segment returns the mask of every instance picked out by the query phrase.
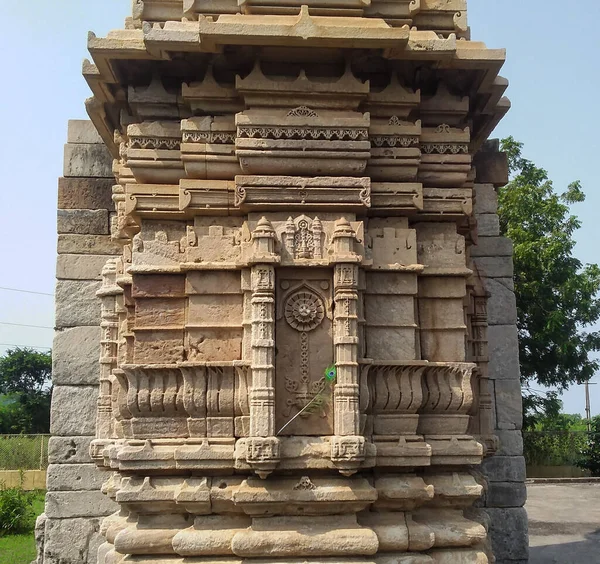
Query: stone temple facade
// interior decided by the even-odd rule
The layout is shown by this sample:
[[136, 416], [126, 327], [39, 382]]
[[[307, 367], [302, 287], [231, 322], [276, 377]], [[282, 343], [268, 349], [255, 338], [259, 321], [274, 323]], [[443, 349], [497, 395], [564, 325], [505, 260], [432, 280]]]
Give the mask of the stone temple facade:
[[93, 93], [86, 106], [92, 122], [71, 122], [59, 195], [59, 245], [53, 410], [46, 512], [38, 521], [39, 564], [318, 564], [471, 564], [527, 562], [518, 359], [510, 242], [500, 237], [494, 188], [507, 182], [506, 160], [486, 138], [508, 109], [505, 80], [497, 76], [506, 54], [470, 40], [465, 0], [190, 0], [136, 0], [125, 28], [87, 42], [94, 62], [85, 61], [83, 71]]

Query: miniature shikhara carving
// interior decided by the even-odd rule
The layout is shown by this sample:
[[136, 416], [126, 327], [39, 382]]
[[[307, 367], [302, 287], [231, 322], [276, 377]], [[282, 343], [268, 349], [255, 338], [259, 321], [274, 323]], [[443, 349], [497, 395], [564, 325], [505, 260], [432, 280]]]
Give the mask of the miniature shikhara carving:
[[492, 561], [485, 528], [473, 505], [483, 491], [471, 472], [496, 445], [488, 419], [493, 405], [487, 387], [487, 296], [470, 261], [468, 247], [473, 241], [473, 156], [508, 107], [498, 75], [504, 55], [470, 39], [465, 0], [313, 1], [306, 6], [290, 1], [138, 0], [124, 30], [88, 40], [94, 63], [87, 63], [85, 74], [94, 96], [89, 113], [115, 160], [113, 239], [122, 245], [122, 255], [107, 261], [98, 298], [102, 304], [102, 350], [96, 439], [90, 449], [97, 465], [112, 472], [103, 489], [121, 509], [103, 522], [98, 564], [162, 562], [276, 562], [484, 563]]

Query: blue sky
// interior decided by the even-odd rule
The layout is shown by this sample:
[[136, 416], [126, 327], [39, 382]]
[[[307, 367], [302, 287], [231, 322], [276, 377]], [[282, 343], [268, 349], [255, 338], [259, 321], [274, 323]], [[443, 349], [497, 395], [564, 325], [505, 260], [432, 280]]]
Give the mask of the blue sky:
[[[121, 27], [130, 10], [130, 0], [61, 0], [54, 2], [35, 0], [28, 2], [5, 2], [3, 31], [0, 38], [5, 86], [0, 90], [0, 120], [4, 133], [0, 138], [0, 153], [4, 171], [0, 191], [0, 287], [53, 293], [56, 254], [56, 178], [61, 175], [67, 119], [86, 119], [83, 101], [91, 94], [81, 75], [81, 61], [87, 56], [86, 41], [88, 29], [103, 37], [110, 29]], [[501, 137], [511, 135], [525, 143], [525, 156], [548, 170], [558, 191], [579, 178], [588, 197], [586, 202], [573, 208], [584, 224], [577, 236], [576, 254], [584, 263], [599, 262], [600, 222], [596, 219], [600, 198], [595, 181], [595, 162], [600, 154], [598, 107], [600, 42], [597, 35], [600, 7], [598, 0], [582, 0], [570, 3], [560, 0], [469, 0], [469, 17], [473, 40], [482, 40], [491, 48], [507, 47], [508, 59], [502, 73], [511, 83], [508, 93], [514, 106], [493, 135]], [[12, 292], [0, 289], [0, 321], [53, 327], [54, 315], [52, 296]], [[28, 328], [0, 324], [0, 355], [9, 344], [51, 347], [52, 329]], [[583, 388], [575, 388], [564, 394], [566, 412], [584, 412]], [[592, 412], [600, 414], [600, 386], [591, 386]]]

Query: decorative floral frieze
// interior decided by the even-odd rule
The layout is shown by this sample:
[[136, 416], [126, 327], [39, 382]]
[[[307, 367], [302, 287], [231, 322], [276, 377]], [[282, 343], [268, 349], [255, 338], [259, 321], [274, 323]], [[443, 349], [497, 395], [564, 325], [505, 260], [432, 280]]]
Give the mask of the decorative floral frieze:
[[346, 128], [324, 127], [295, 127], [297, 126], [265, 127], [238, 126], [238, 137], [243, 138], [258, 139], [262, 138], [273, 139], [300, 139], [350, 141], [367, 141], [369, 137], [368, 132], [368, 128]]

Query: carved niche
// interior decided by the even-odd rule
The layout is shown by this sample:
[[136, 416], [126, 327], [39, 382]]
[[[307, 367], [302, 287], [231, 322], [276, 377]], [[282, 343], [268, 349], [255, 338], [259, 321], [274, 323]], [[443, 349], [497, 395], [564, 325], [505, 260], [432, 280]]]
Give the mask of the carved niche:
[[[332, 273], [325, 269], [308, 270], [294, 269], [282, 269], [278, 275], [277, 292], [276, 330], [277, 338], [276, 361], [277, 385], [276, 394], [277, 399], [276, 422], [277, 431], [282, 429], [292, 418], [297, 417], [280, 433], [284, 435], [330, 435], [333, 431], [333, 415], [332, 392], [324, 378], [325, 369], [333, 363], [334, 356], [332, 332]], [[317, 399], [304, 411], [300, 413], [317, 394]]]

